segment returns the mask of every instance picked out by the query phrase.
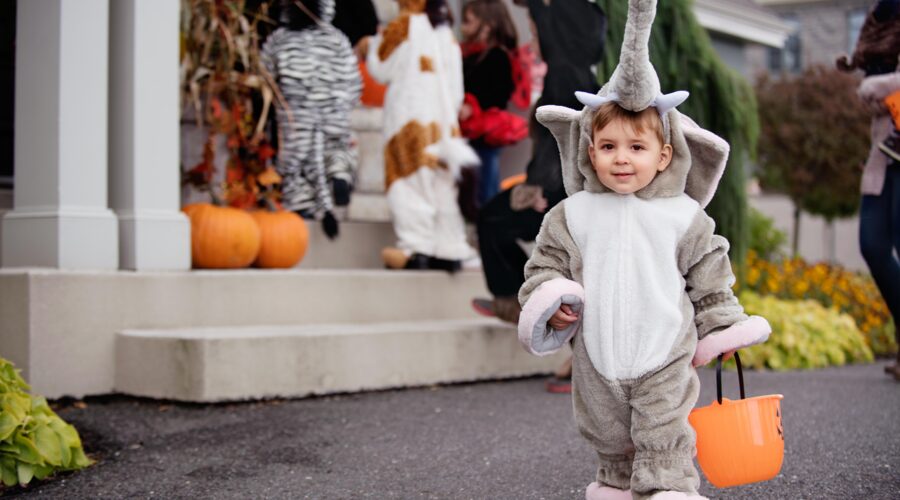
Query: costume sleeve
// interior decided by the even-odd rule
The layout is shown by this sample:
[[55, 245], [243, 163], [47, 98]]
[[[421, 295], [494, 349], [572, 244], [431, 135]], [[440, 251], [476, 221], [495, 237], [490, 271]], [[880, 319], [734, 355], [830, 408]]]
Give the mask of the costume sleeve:
[[356, 55], [348, 39], [342, 38], [340, 45], [336, 64], [341, 65], [341, 73], [344, 77], [347, 87], [346, 102], [352, 103], [351, 106], [359, 102], [362, 91], [362, 78], [358, 68]]
[[383, 32], [375, 36], [370, 40], [366, 62], [367, 69], [371, 76], [382, 84], [389, 84], [391, 79], [395, 72], [398, 61], [402, 60], [410, 49], [408, 41], [410, 20], [408, 15], [402, 15], [390, 23]]
[[884, 100], [889, 95], [896, 91], [900, 90], [900, 72], [867, 77], [860, 84], [857, 91], [860, 99], [879, 114], [887, 113], [887, 109]]
[[693, 221], [682, 239], [678, 249], [678, 264], [684, 276], [688, 295], [694, 307], [695, 323], [700, 341], [694, 359], [694, 366], [703, 365], [725, 352], [763, 342], [767, 339], [771, 330], [767, 320], [757, 316], [747, 317], [732, 290], [735, 280], [728, 255], [729, 244], [726, 239], [714, 233], [715, 223], [703, 210], [698, 209]]
[[448, 91], [451, 104], [453, 107], [454, 111], [458, 113], [462, 106], [464, 97], [462, 59], [461, 50], [451, 30], [448, 28], [443, 30], [442, 37], [444, 43], [443, 60]]
[[276, 82], [278, 77], [276, 70], [277, 70], [275, 62], [275, 56], [277, 49], [277, 39], [281, 32], [276, 31], [271, 34], [270, 35], [263, 44], [260, 51], [260, 59], [265, 68]]
[[559, 350], [577, 331], [580, 326], [580, 319], [561, 332], [549, 327], [548, 320], [562, 304], [569, 304], [580, 316], [584, 302], [584, 291], [582, 285], [573, 279], [573, 269], [580, 269], [581, 256], [578, 249], [568, 229], [565, 216], [565, 203], [560, 203], [548, 212], [544, 219], [532, 254], [525, 267], [525, 281], [519, 292], [519, 301], [523, 305], [518, 327], [519, 339], [527, 351], [537, 355], [549, 355]]

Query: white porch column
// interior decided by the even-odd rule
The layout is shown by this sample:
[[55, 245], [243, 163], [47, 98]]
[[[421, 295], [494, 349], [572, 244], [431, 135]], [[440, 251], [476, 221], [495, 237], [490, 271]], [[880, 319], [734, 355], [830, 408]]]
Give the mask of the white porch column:
[[180, 210], [179, 123], [179, 0], [114, 0], [110, 8], [110, 106], [109, 110], [110, 204], [119, 218], [119, 263], [121, 268], [138, 270], [185, 269], [190, 268], [190, 227], [186, 216]]
[[85, 269], [114, 269], [118, 267], [116, 217], [107, 207], [107, 77], [109, 0], [30, 0], [18, 2], [15, 101], [15, 182], [13, 210], [5, 214], [2, 226], [2, 262], [5, 267], [28, 266]]

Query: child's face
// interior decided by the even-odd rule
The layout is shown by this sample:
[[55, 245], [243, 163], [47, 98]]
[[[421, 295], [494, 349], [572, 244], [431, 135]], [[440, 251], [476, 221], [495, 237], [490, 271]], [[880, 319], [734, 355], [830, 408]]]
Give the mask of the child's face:
[[473, 13], [471, 9], [464, 10], [463, 20], [460, 26], [460, 32], [464, 41], [475, 42], [484, 42], [486, 38], [486, 28], [478, 18]]
[[603, 128], [594, 132], [589, 154], [594, 170], [602, 184], [619, 194], [631, 194], [647, 186], [654, 179], [656, 174], [668, 167], [672, 157], [672, 149], [670, 145], [661, 144], [655, 133], [647, 127], [639, 135], [629, 123], [619, 119], [614, 119]]

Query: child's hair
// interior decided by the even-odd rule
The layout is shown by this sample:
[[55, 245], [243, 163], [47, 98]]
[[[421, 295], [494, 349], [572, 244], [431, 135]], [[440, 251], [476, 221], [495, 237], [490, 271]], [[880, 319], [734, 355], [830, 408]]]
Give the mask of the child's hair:
[[[322, 15], [320, 5], [318, 0], [300, 0], [302, 7], [297, 5], [294, 0], [282, 0], [280, 18], [281, 16], [281, 24], [293, 31], [301, 31], [309, 27], [316, 25], [316, 20]], [[311, 17], [310, 14], [317, 17], [315, 18]]]
[[514, 51], [518, 45], [517, 31], [506, 6], [502, 0], [470, 0], [463, 7], [463, 14], [469, 12], [490, 29], [490, 35], [486, 43]]
[[452, 13], [447, 5], [446, 0], [427, 0], [425, 6], [425, 12], [428, 17], [431, 24], [435, 27], [445, 24], [452, 25], [454, 21]]
[[654, 134], [661, 144], [665, 144], [663, 128], [663, 124], [656, 107], [649, 107], [639, 112], [630, 111], [623, 108], [614, 102], [607, 102], [600, 106], [597, 110], [592, 121], [592, 141], [595, 133], [605, 127], [614, 120], [622, 120], [640, 135], [647, 128]]

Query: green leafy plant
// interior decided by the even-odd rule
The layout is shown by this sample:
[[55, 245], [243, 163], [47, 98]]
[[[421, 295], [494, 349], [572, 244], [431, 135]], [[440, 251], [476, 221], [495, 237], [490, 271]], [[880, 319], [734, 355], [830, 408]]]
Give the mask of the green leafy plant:
[[814, 300], [785, 300], [770, 296], [761, 296], [748, 290], [740, 293], [740, 300], [747, 313], [764, 317], [769, 321], [772, 327], [772, 332], [767, 342], [740, 350], [742, 365], [752, 368], [767, 368], [779, 371], [798, 369], [809, 369], [858, 362], [872, 362], [873, 355], [852, 317], [832, 309], [827, 309]]
[[84, 453], [80, 438], [75, 428], [61, 419], [49, 406], [45, 398], [29, 394], [30, 388], [10, 362], [0, 357], [0, 473], [4, 486], [27, 485], [33, 478], [42, 479], [56, 472], [81, 469], [93, 463]]
[[[695, 120], [702, 126], [724, 138], [731, 146], [728, 164], [715, 195], [707, 210], [716, 223], [716, 231], [728, 239], [731, 244], [729, 254], [739, 277], [743, 275], [743, 264], [748, 242], [746, 185], [744, 165], [748, 157], [754, 157], [759, 129], [756, 100], [751, 86], [740, 74], [726, 66], [716, 53], [708, 34], [694, 16], [692, 0], [672, 0], [665, 2], [659, 2], [650, 40], [650, 59], [658, 74], [663, 91], [688, 90], [692, 96], [677, 108]], [[599, 82], [606, 82], [617, 65], [627, 16], [628, 2], [620, 0], [596, 0], [608, 15], [608, 28], [605, 57], [598, 71]]]
[[773, 261], [778, 260], [784, 257], [784, 253], [783, 248], [787, 239], [786, 234], [782, 231], [774, 227], [774, 221], [756, 209], [751, 207], [749, 213], [749, 224], [750, 234], [749, 249], [755, 252], [759, 258], [769, 261]]

